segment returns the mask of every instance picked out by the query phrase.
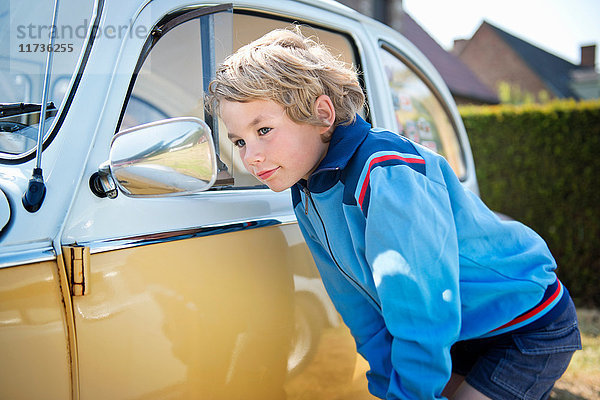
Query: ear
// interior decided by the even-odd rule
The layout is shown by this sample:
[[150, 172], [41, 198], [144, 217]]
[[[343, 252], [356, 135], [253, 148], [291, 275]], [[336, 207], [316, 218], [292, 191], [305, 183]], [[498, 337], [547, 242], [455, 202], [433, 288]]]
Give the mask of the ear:
[[335, 109], [332, 101], [329, 96], [325, 95], [320, 95], [315, 101], [315, 111], [318, 117], [326, 126], [324, 132], [333, 129], [333, 125], [335, 121]]

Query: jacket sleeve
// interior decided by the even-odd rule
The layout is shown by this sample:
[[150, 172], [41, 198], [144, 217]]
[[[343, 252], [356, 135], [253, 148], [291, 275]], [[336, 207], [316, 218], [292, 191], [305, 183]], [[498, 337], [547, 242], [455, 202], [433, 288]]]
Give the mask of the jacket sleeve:
[[392, 369], [386, 399], [441, 399], [441, 393], [450, 376], [451, 370], [450, 346], [458, 339], [460, 327], [459, 265], [457, 237], [449, 196], [445, 186], [432, 180], [404, 165], [378, 166], [371, 171], [369, 184], [370, 196], [366, 210], [365, 251], [367, 261], [371, 269], [379, 298], [386, 327], [392, 337], [391, 352]]
[[325, 287], [332, 301], [345, 323], [349, 328], [356, 342], [357, 350], [370, 364], [370, 370], [367, 374], [369, 390], [372, 394], [380, 398], [385, 398], [388, 391], [389, 383], [392, 370], [391, 361], [391, 349], [392, 339], [381, 315], [347, 279], [340, 279], [338, 270], [327, 249], [317, 239], [311, 225], [305, 219], [304, 215], [300, 212], [298, 219], [301, 230], [318, 268]]

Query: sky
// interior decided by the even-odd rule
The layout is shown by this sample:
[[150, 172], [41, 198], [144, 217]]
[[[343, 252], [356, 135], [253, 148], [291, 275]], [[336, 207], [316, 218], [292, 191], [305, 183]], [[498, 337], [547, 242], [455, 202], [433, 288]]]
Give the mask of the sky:
[[575, 64], [580, 63], [580, 45], [596, 44], [596, 61], [597, 69], [600, 64], [600, 0], [423, 0], [403, 0], [404, 9], [443, 47], [448, 50], [452, 48], [454, 39], [471, 37], [484, 20], [511, 34]]

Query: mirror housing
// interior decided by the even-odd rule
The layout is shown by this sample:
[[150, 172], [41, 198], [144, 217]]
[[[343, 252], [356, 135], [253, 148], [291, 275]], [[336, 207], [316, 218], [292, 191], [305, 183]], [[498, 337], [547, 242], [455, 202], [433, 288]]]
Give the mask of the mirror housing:
[[210, 128], [202, 120], [192, 117], [182, 117], [158, 121], [133, 127], [117, 133], [112, 140], [110, 151], [109, 160], [101, 165], [98, 170], [90, 179], [90, 188], [97, 196], [113, 198], [117, 196], [117, 189], [128, 197], [169, 197], [195, 193], [207, 190], [214, 184], [217, 174], [216, 153]]

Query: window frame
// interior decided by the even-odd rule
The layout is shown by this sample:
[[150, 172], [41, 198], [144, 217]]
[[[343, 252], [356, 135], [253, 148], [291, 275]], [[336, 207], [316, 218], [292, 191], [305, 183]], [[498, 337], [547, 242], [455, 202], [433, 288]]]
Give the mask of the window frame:
[[[353, 63], [359, 74], [359, 81], [366, 100], [365, 104], [368, 104], [368, 93], [365, 80], [361, 78], [363, 71], [362, 58], [355, 39], [350, 33], [329, 27], [325, 25], [278, 14], [263, 10], [259, 10], [240, 7], [234, 7], [232, 3], [213, 6], [201, 6], [178, 10], [163, 17], [152, 29], [142, 48], [132, 75], [115, 129], [115, 134], [119, 132], [130, 100], [133, 96], [133, 92], [138, 75], [146, 59], [160, 38], [171, 30], [184, 23], [211, 14], [230, 11], [234, 16], [238, 14], [251, 16], [284, 22], [288, 24], [300, 24], [304, 26], [329, 32], [341, 36], [348, 42], [353, 58]], [[268, 189], [268, 185], [235, 186], [235, 179], [233, 184], [227, 184], [214, 186], [208, 191], [217, 191], [221, 192], [247, 190], [259, 190]], [[218, 118], [212, 113], [205, 111], [204, 120], [210, 128], [217, 144], [219, 135]], [[366, 105], [364, 111], [366, 121], [371, 123], [371, 116]]]
[[[210, 14], [214, 14], [219, 12], [232, 11], [233, 7], [232, 2], [214, 6], [202, 6], [191, 9], [182, 9], [166, 15], [154, 25], [143, 46], [137, 61], [126, 93], [118, 120], [116, 125], [114, 134], [118, 133], [119, 131], [139, 73], [148, 56], [158, 41], [167, 33], [171, 30], [184, 23]], [[205, 118], [208, 114], [209, 120], [204, 120], [211, 129], [214, 136], [215, 121], [213, 121], [212, 114], [205, 113]]]

